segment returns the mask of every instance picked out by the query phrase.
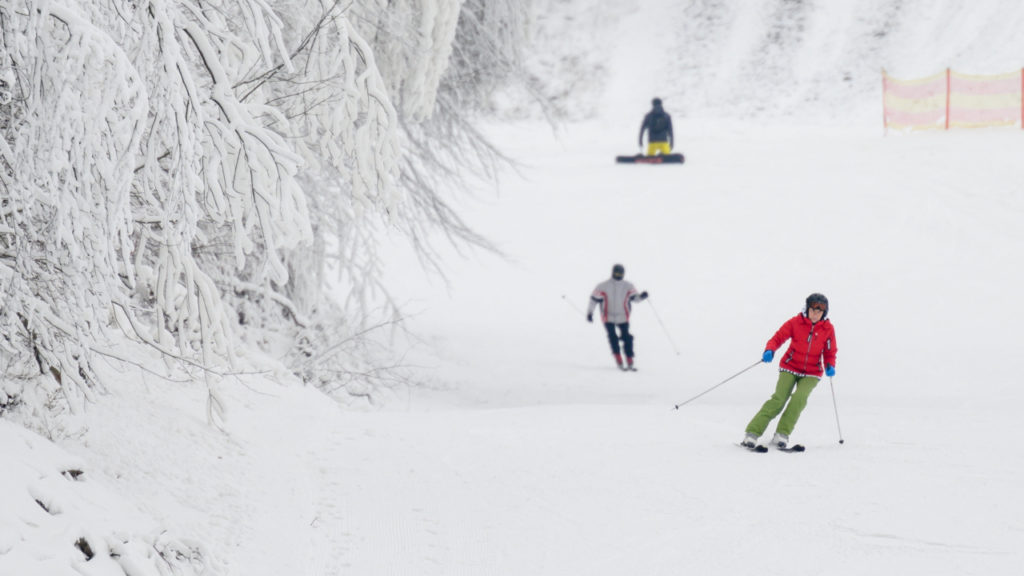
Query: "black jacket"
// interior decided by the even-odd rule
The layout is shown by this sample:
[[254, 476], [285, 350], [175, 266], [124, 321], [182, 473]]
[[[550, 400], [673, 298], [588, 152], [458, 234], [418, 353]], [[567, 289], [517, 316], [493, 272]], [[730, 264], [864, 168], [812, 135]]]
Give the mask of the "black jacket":
[[643, 140], [644, 132], [648, 131], [648, 142], [668, 142], [671, 148], [673, 144], [673, 133], [671, 117], [661, 106], [655, 106], [644, 118], [641, 128], [639, 138], [639, 145], [643, 146]]

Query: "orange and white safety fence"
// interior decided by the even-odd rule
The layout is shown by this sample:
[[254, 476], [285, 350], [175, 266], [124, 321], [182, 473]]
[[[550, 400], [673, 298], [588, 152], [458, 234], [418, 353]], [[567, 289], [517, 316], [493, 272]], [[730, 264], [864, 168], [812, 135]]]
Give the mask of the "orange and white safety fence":
[[947, 69], [943, 72], [930, 77], [912, 80], [899, 80], [888, 75], [883, 68], [883, 112], [885, 129], [912, 130], [991, 127], [1000, 126], [1024, 126], [1024, 71], [995, 75], [966, 75]]

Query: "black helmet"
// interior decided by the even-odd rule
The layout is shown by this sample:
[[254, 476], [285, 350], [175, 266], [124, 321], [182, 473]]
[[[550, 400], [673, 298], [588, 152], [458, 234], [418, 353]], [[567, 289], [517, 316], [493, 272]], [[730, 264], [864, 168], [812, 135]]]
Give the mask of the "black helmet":
[[662, 105], [662, 101], [661, 99], [656, 97], [652, 101], [652, 106], [657, 107], [661, 107]]
[[824, 306], [824, 311], [822, 317], [822, 321], [828, 316], [829, 304], [827, 297], [820, 293], [813, 293], [807, 297], [805, 302], [806, 310], [809, 311], [812, 305], [816, 303]]
[[625, 269], [623, 265], [619, 264], [615, 264], [612, 269], [612, 277], [617, 280], [621, 280], [624, 276]]

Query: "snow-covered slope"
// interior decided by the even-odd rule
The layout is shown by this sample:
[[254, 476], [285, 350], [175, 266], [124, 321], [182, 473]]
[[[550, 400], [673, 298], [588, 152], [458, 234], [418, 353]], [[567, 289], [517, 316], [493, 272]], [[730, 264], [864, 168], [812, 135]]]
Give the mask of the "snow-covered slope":
[[[1012, 2], [686, 2], [546, 2], [545, 55], [553, 68], [571, 50], [582, 54], [575, 69], [599, 65], [565, 100], [596, 117], [553, 132], [534, 122], [490, 127], [490, 132], [522, 166], [460, 207], [508, 256], [451, 255], [448, 283], [422, 274], [403, 246], [390, 246], [396, 295], [405, 300], [411, 337], [393, 341], [425, 386], [397, 392], [375, 411], [343, 408], [274, 374], [223, 381], [229, 417], [224, 432], [205, 423], [205, 384], [171, 382], [123, 365], [115, 385], [82, 415], [86, 426], [54, 447], [38, 436], [1, 424], [0, 575], [68, 575], [603, 574], [1014, 574], [1024, 562], [1024, 505], [1018, 495], [1024, 455], [1016, 446], [1017, 408], [1024, 398], [1014, 363], [1020, 345], [1024, 196], [1019, 170], [1024, 134], [1015, 130], [881, 137], [875, 81], [861, 80], [884, 66], [911, 76], [951, 65], [971, 71], [1005, 71], [1022, 9]], [[752, 455], [732, 446], [774, 384], [775, 367], [756, 364], [765, 341], [813, 290], [829, 295], [840, 348], [837, 377], [818, 386], [794, 436], [808, 453]], [[582, 319], [588, 293], [616, 261], [625, 263], [628, 277], [652, 295], [634, 316], [640, 372], [625, 374], [613, 369], [602, 330]], [[635, 151], [636, 128], [653, 92], [674, 110], [685, 166], [615, 166], [612, 156]], [[769, 99], [773, 122], [754, 122], [764, 99], [746, 96], [767, 77], [802, 83]], [[808, 109], [810, 118], [858, 118], [851, 127], [783, 120], [787, 113]], [[852, 61], [851, 88], [835, 88], [830, 75]], [[672, 409], [747, 367], [752, 368], [694, 403]], [[83, 538], [97, 555], [90, 560], [76, 543]], [[668, 54], [686, 53], [680, 73]], [[663, 69], [664, 85], [649, 79]]]
[[752, 120], [781, 117], [800, 123], [876, 124], [880, 121], [881, 69], [901, 78], [930, 76], [948, 67], [971, 75], [1013, 72], [1024, 67], [1024, 34], [1024, 5], [1014, 0], [815, 0], [624, 0], [612, 3], [595, 0], [534, 0], [536, 17], [533, 23], [534, 65], [552, 86], [551, 94], [575, 117], [632, 118], [655, 94], [663, 98], [672, 112], [692, 118], [727, 117]]
[[[408, 282], [413, 331], [429, 337], [429, 346], [409, 362], [435, 367], [436, 380], [457, 388], [435, 395], [433, 424], [412, 424], [401, 414], [380, 417], [411, 459], [398, 466], [437, 525], [417, 529], [415, 504], [393, 514], [406, 539], [427, 538], [435, 552], [390, 555], [391, 566], [437, 574], [471, 572], [470, 557], [495, 574], [713, 573], [718, 574], [1011, 573], [1024, 558], [1019, 550], [1024, 506], [1014, 494], [1024, 457], [1013, 445], [1014, 407], [1024, 397], [1013, 367], [1024, 306], [1018, 298], [1024, 279], [1011, 263], [1024, 246], [1018, 223], [1024, 211], [1024, 196], [1013, 174], [1024, 145], [1017, 131], [883, 138], [874, 132], [765, 129], [682, 122], [682, 143], [690, 162], [682, 167], [616, 166], [609, 161], [617, 148], [598, 123], [575, 126], [558, 140], [542, 138], [531, 128], [499, 130], [531, 163], [523, 178], [507, 181], [499, 199], [472, 208], [471, 215], [510, 256], [510, 263], [479, 257], [453, 265], [450, 288]], [[829, 295], [840, 348], [837, 377], [819, 385], [795, 435], [808, 453], [750, 455], [731, 446], [774, 385], [776, 369], [762, 364], [679, 411], [671, 408], [756, 363], [765, 342], [813, 290]], [[628, 277], [653, 296], [635, 308], [639, 373], [615, 371], [601, 328], [584, 322], [580, 308], [614, 262], [625, 262]], [[459, 555], [473, 541], [486, 559]], [[460, 512], [476, 496], [483, 513]], [[362, 566], [370, 570], [372, 550], [365, 548]], [[834, 384], [840, 421], [836, 421], [830, 384]], [[451, 410], [452, 397], [471, 410]]]

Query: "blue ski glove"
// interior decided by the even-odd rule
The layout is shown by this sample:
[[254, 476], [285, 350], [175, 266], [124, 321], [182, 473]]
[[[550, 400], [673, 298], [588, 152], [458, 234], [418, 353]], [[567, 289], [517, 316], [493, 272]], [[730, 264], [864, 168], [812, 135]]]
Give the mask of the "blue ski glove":
[[589, 322], [591, 323], [593, 322], [593, 318], [592, 313], [588, 313], [586, 318], [588, 323]]
[[639, 300], [642, 301], [648, 298], [649, 295], [647, 291], [644, 291], [639, 294]]
[[825, 372], [826, 376], [831, 377], [835, 376], [835, 368], [832, 366], [827, 366]]
[[773, 360], [774, 352], [771, 350], [765, 350], [762, 356], [762, 362], [767, 363], [771, 362]]

